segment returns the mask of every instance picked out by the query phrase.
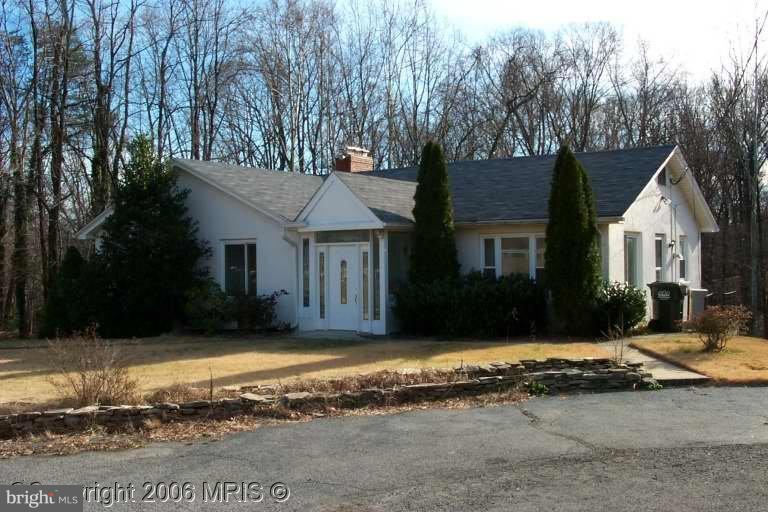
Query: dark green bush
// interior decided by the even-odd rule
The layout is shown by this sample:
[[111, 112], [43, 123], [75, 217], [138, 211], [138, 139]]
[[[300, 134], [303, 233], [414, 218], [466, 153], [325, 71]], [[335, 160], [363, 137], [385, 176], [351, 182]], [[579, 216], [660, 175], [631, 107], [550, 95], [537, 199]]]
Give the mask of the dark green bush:
[[614, 283], [604, 282], [599, 290], [595, 312], [595, 328], [596, 334], [611, 336], [617, 334], [622, 335], [628, 332], [644, 320], [646, 315], [646, 298], [645, 291], [628, 284], [615, 282]]
[[280, 325], [276, 323], [277, 315], [276, 309], [281, 296], [289, 294], [286, 290], [279, 290], [267, 295], [249, 295], [239, 296], [231, 298], [233, 317], [237, 322], [239, 329], [254, 330], [265, 330], [282, 329], [288, 327], [285, 325]]
[[210, 334], [224, 329], [229, 322], [236, 322], [237, 328], [245, 330], [270, 330], [286, 328], [287, 326], [276, 323], [277, 315], [276, 309], [281, 296], [287, 295], [288, 291], [282, 290], [265, 295], [241, 296], [227, 296], [213, 279], [205, 279], [187, 292], [184, 310], [186, 327], [197, 330], [202, 330]]
[[546, 326], [546, 300], [544, 290], [527, 276], [506, 276], [499, 279], [487, 278], [476, 272], [454, 279], [444, 279], [429, 283], [412, 283], [400, 289], [396, 297], [395, 313], [400, 323], [401, 331], [413, 334], [430, 335], [492, 337], [518, 336], [532, 334]]
[[70, 336], [73, 332], [83, 328], [86, 324], [84, 299], [78, 291], [83, 273], [87, 263], [75, 247], [68, 247], [58, 272], [50, 288], [43, 312], [43, 319], [41, 323], [40, 337]]
[[197, 330], [202, 330], [209, 334], [222, 330], [227, 322], [233, 318], [232, 302], [213, 279], [208, 278], [200, 281], [198, 285], [189, 289], [186, 294], [186, 302], [184, 307], [185, 323], [187, 327]]

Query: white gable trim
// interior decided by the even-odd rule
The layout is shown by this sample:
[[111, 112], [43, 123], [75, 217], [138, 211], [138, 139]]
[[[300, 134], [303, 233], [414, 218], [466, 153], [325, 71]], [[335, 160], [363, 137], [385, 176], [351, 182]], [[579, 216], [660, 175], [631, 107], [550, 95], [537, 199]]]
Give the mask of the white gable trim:
[[698, 213], [701, 212], [704, 217], [704, 222], [700, 223], [702, 232], [711, 233], [719, 232], [719, 226], [708, 204], [681, 151], [677, 145], [674, 150], [674, 154], [678, 160], [687, 178], [688, 183], [690, 184], [695, 208], [693, 213], [698, 223]]
[[94, 238], [92, 235], [99, 229], [109, 216], [110, 217], [114, 212], [114, 206], [109, 206], [100, 213], [84, 226], [75, 234], [75, 237], [80, 240], [86, 240]]
[[[333, 171], [299, 214], [296, 219], [295, 223], [302, 226], [299, 231], [335, 230], [356, 229], [384, 229], [384, 224], [342, 180]], [[326, 193], [334, 187], [341, 187], [352, 203], [364, 212], [367, 218], [364, 222], [336, 223], [319, 226], [309, 226], [306, 221], [326, 194]]]
[[232, 189], [208, 178], [208, 177], [201, 173], [186, 165], [182, 162], [173, 158], [170, 164], [186, 172], [202, 181], [212, 187], [230, 196], [261, 214], [281, 225], [285, 225], [288, 220], [268, 210]]
[[[691, 193], [692, 197], [687, 197], [688, 201], [688, 205], [695, 219], [699, 226], [701, 232], [710, 233], [714, 233], [719, 231], [719, 227], [700, 188], [688, 166], [683, 156], [679, 146], [675, 146], [667, 157], [653, 174], [641, 192], [633, 201], [624, 213], [625, 217], [630, 209], [641, 197], [648, 185], [657, 179], [658, 174], [662, 171], [673, 158], [677, 159], [679, 164], [687, 178], [687, 182], [691, 185]], [[703, 218], [700, 222], [699, 214], [703, 214]], [[684, 196], [689, 195], [684, 192]]]

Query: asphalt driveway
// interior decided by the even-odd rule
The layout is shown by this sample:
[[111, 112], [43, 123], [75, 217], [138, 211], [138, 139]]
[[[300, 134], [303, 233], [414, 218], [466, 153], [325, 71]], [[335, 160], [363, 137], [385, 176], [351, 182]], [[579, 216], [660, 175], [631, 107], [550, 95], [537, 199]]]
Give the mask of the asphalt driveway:
[[[704, 388], [540, 398], [515, 406], [461, 410], [428, 410], [395, 415], [335, 418], [261, 429], [254, 432], [234, 435], [217, 442], [158, 444], [141, 449], [114, 453], [90, 453], [58, 458], [31, 457], [0, 461], [0, 482], [33, 481], [90, 485], [135, 484], [135, 502], [112, 505], [111, 510], [321, 510], [325, 511], [470, 510], [764, 510], [768, 499], [768, 394], [765, 388]], [[227, 504], [212, 503], [210, 490], [221, 481], [260, 483], [265, 499], [259, 503], [236, 503], [236, 492]], [[145, 484], [188, 482], [195, 499], [169, 503], [141, 503]], [[279, 487], [269, 495], [277, 481], [290, 487], [290, 495], [285, 503]], [[90, 503], [85, 510], [102, 510], [104, 505]]]

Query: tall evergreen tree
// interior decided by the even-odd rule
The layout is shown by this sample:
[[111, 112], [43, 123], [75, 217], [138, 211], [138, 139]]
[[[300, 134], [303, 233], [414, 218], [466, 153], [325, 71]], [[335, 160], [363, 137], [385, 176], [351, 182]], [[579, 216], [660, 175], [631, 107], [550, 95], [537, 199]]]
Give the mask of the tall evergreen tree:
[[563, 146], [558, 153], [553, 173], [550, 195], [546, 255], [547, 283], [551, 292], [556, 320], [555, 324], [570, 331], [583, 332], [590, 328], [591, 312], [596, 300], [601, 280], [600, 267], [599, 240], [594, 199], [588, 176], [568, 146]]
[[459, 266], [457, 258], [453, 220], [453, 211], [449, 180], [445, 158], [440, 144], [430, 141], [423, 148], [419, 167], [417, 188], [414, 196], [415, 204], [413, 211], [415, 224], [409, 274], [411, 282], [429, 283], [442, 278], [458, 277]]
[[130, 144], [130, 159], [124, 170], [124, 182], [117, 187], [114, 198], [114, 212], [104, 223], [101, 247], [96, 257], [97, 268], [101, 269], [99, 287], [106, 287], [103, 298], [104, 306], [99, 316], [100, 330], [104, 336], [147, 336], [169, 331], [181, 317], [187, 290], [196, 284], [201, 275], [197, 265], [199, 259], [208, 253], [208, 246], [196, 238], [197, 224], [188, 216], [185, 201], [189, 191], [177, 189], [175, 174], [154, 155], [152, 143], [145, 137], [139, 137]]

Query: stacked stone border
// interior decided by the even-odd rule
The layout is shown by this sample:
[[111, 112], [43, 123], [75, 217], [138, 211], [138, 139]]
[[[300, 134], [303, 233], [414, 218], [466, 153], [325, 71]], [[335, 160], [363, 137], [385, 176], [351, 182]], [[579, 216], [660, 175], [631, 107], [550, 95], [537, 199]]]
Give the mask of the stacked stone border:
[[656, 384], [651, 375], [643, 370], [642, 363], [619, 364], [608, 358], [563, 359], [551, 358], [546, 360], [525, 360], [513, 363], [497, 362], [476, 366], [463, 366], [451, 369], [457, 380], [449, 382], [413, 384], [390, 388], [332, 393], [297, 392], [277, 394], [274, 386], [246, 386], [229, 390], [240, 392], [239, 397], [214, 400], [200, 400], [182, 403], [161, 403], [149, 405], [89, 406], [76, 409], [68, 408], [15, 414], [0, 416], [0, 438], [9, 438], [20, 435], [45, 432], [75, 432], [98, 426], [117, 429], [129, 427], [140, 428], [147, 420], [164, 422], [195, 419], [231, 417], [246, 414], [273, 416], [276, 409], [311, 411], [328, 407], [345, 408], [358, 408], [370, 405], [387, 405], [475, 395], [518, 387], [533, 388], [553, 394], [572, 392], [642, 389], [654, 388]]

